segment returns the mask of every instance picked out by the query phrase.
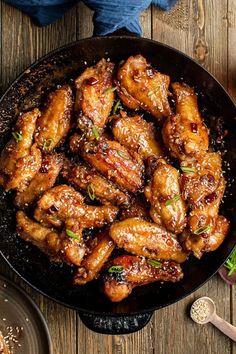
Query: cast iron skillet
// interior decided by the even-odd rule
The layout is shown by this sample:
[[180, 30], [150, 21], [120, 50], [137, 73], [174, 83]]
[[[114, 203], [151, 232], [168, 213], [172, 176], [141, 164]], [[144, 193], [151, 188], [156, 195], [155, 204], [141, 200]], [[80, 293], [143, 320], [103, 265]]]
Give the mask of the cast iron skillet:
[[[183, 267], [185, 276], [181, 282], [174, 284], [169, 283], [163, 284], [156, 283], [137, 288], [133, 291], [132, 295], [120, 303], [114, 304], [108, 301], [101, 292], [97, 280], [82, 287], [71, 285], [72, 271], [70, 267], [50, 264], [47, 258], [36, 248], [26, 243], [15, 234], [15, 212], [10, 195], [0, 191], [0, 229], [1, 239], [0, 244], [1, 254], [18, 275], [34, 288], [55, 301], [79, 311], [82, 321], [91, 329], [98, 332], [112, 334], [130, 333], [141, 329], [150, 319], [153, 311], [178, 301], [193, 292], [210, 278], [224, 262], [229, 255], [236, 242], [236, 189], [234, 184], [229, 183], [228, 190], [221, 212], [227, 216], [231, 223], [231, 231], [223, 244], [217, 251], [205, 255], [200, 261], [192, 257]], [[116, 37], [92, 38], [78, 41], [56, 50], [39, 60], [17, 78], [1, 99], [0, 104], [0, 148], [4, 145], [10, 136], [10, 131], [19, 112], [38, 106], [43, 100], [48, 91], [65, 82], [76, 78], [86, 65], [92, 65], [103, 57], [109, 58], [113, 61], [117, 62], [131, 55], [142, 54], [156, 67], [161, 71], [170, 75], [172, 80], [182, 80], [187, 83], [194, 86], [199, 93], [204, 92], [203, 96], [199, 95], [200, 106], [205, 107], [204, 114], [209, 117], [209, 122], [214, 125], [215, 117], [222, 117], [228, 133], [225, 139], [225, 159], [232, 168], [226, 172], [228, 177], [236, 176], [236, 165], [234, 161], [236, 154], [236, 107], [222, 86], [204, 69], [190, 58], [175, 49], [151, 40], [125, 36], [114, 36]]]

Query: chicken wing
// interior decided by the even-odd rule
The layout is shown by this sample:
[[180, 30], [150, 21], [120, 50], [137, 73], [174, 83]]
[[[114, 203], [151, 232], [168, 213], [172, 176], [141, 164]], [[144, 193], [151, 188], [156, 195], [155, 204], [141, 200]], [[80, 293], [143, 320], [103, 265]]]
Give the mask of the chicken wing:
[[15, 129], [11, 136], [13, 136], [2, 151], [0, 158], [0, 163], [1, 181], [6, 190], [15, 189], [22, 191], [27, 187], [27, 185], [37, 172], [39, 170], [41, 163], [41, 154], [40, 152], [33, 143], [33, 136], [37, 120], [40, 115], [40, 111], [37, 109], [32, 110], [19, 116], [16, 123]]
[[5, 188], [7, 191], [11, 189], [15, 189], [21, 192], [25, 190], [36, 174], [39, 170], [42, 162], [42, 158], [41, 151], [38, 149], [36, 144], [33, 144], [27, 156], [25, 156], [17, 161], [14, 172], [11, 175], [8, 181], [5, 185]]
[[97, 236], [97, 241], [92, 248], [89, 254], [85, 256], [81, 265], [76, 271], [74, 279], [74, 284], [79, 285], [83, 285], [92, 280], [97, 278], [104, 264], [108, 259], [115, 247], [115, 244], [109, 236], [109, 230], [105, 230]]
[[187, 256], [185, 252], [182, 249], [175, 235], [167, 231], [162, 227], [154, 223], [148, 222], [139, 218], [132, 218], [113, 223], [110, 228], [110, 236], [117, 245], [118, 247], [123, 248], [127, 251], [137, 255], [155, 259], [173, 260], [180, 263], [185, 261]]
[[69, 85], [64, 85], [49, 95], [46, 105], [44, 109], [40, 118], [38, 119], [36, 131], [34, 137], [38, 147], [45, 152], [50, 152], [61, 143], [66, 136], [70, 128], [73, 104], [72, 91]]
[[121, 111], [121, 116], [115, 116], [112, 122], [112, 131], [115, 138], [119, 142], [128, 149], [135, 150], [144, 160], [151, 156], [162, 157], [165, 155], [161, 145], [160, 138], [155, 130], [153, 124], [146, 121], [140, 116], [138, 115], [132, 117], [128, 117], [125, 113]]
[[80, 229], [86, 228], [101, 227], [115, 220], [119, 210], [117, 207], [111, 205], [103, 206], [91, 206], [84, 204], [84, 199], [82, 195], [71, 187], [64, 185], [59, 185], [45, 192], [37, 204], [34, 215], [35, 219], [46, 226], [50, 226], [61, 227], [66, 219], [71, 218], [75, 219], [80, 225]]
[[76, 101], [75, 108], [78, 114], [77, 126], [91, 138], [94, 134], [94, 129], [101, 133], [106, 123], [114, 101], [113, 74], [114, 64], [103, 59], [102, 58], [95, 66], [87, 68], [75, 81], [76, 90]]
[[117, 302], [121, 301], [131, 294], [132, 290], [136, 287], [158, 281], [166, 281], [175, 282], [180, 281], [183, 277], [183, 273], [179, 264], [171, 261], [165, 261], [161, 263], [135, 256], [124, 255], [116, 258], [110, 261], [103, 279], [103, 289], [106, 296], [113, 302]]
[[159, 121], [164, 117], [168, 116], [171, 112], [168, 100], [168, 89], [170, 81], [170, 77], [160, 73], [149, 65], [144, 57], [139, 55], [129, 57], [118, 69], [117, 78], [117, 92], [123, 103], [128, 107], [132, 109], [144, 109], [150, 113]]
[[207, 128], [204, 124], [200, 115], [197, 104], [197, 97], [192, 88], [183, 84], [175, 83], [171, 86], [173, 87], [176, 104], [176, 115], [170, 115], [166, 120], [162, 129], [162, 136], [164, 141], [172, 156], [179, 158], [181, 160], [186, 160], [188, 157], [201, 158], [208, 149], [209, 141]]
[[88, 162], [104, 175], [107, 178], [118, 185], [121, 189], [129, 191], [134, 193], [138, 191], [142, 188], [143, 184], [143, 178], [144, 166], [138, 155], [135, 153], [132, 154], [128, 152], [126, 148], [121, 145], [120, 143], [102, 138], [97, 142], [85, 142], [83, 149], [81, 150], [81, 154], [86, 161]]
[[71, 152], [75, 154], [79, 153], [79, 152], [83, 146], [84, 140], [84, 136], [80, 134], [76, 133], [75, 133], [70, 137], [69, 142], [69, 147]]
[[200, 259], [205, 252], [209, 252], [214, 251], [222, 244], [229, 231], [229, 222], [226, 218], [222, 216], [218, 216], [214, 230], [208, 234], [204, 233], [198, 235], [192, 234], [189, 230], [185, 230], [181, 236], [181, 240], [184, 248], [188, 251], [193, 252], [194, 256]]
[[112, 183], [100, 175], [89, 166], [81, 162], [73, 162], [69, 160], [66, 160], [63, 168], [62, 175], [70, 182], [81, 189], [88, 192], [87, 193], [91, 200], [99, 200], [103, 204], [126, 205], [129, 201], [129, 196], [125, 193], [120, 190]]
[[145, 187], [145, 194], [147, 198], [151, 204], [150, 214], [154, 222], [165, 227], [169, 230], [177, 234], [183, 231], [183, 230], [186, 225], [186, 206], [182, 198], [179, 183], [179, 172], [172, 166], [168, 164], [163, 160], [159, 160], [155, 171], [151, 181], [150, 185]]
[[78, 223], [76, 219], [69, 218], [65, 220], [65, 227], [61, 234], [60, 235], [60, 254], [63, 261], [68, 264], [79, 266], [86, 252], [86, 246], [83, 239], [82, 234], [82, 230], [80, 227], [80, 223]]
[[23, 209], [36, 202], [46, 190], [52, 188], [55, 183], [57, 176], [58, 176], [63, 164], [63, 154], [47, 154], [49, 155], [44, 155], [43, 159], [42, 164], [38, 172], [31, 181], [27, 188], [22, 192], [17, 192], [15, 200], [15, 204], [20, 208]]
[[218, 215], [220, 203], [224, 194], [226, 183], [223, 177], [220, 178], [219, 184], [216, 190], [205, 198], [203, 201], [196, 206], [193, 206], [188, 218], [188, 224], [190, 228], [191, 233], [196, 234], [203, 233], [207, 235], [211, 233], [215, 226]]
[[222, 163], [220, 154], [216, 152], [207, 152], [200, 162], [195, 160], [187, 161], [183, 161], [181, 164], [181, 169], [183, 170], [183, 174], [181, 176], [181, 186], [183, 199], [188, 201], [189, 205], [197, 205], [206, 198], [213, 193], [216, 189], [222, 176]]
[[82, 236], [82, 231], [78, 227], [78, 223], [71, 219], [67, 219], [65, 226], [66, 228], [61, 234], [52, 229], [43, 226], [27, 217], [27, 215], [22, 211], [18, 211], [16, 215], [17, 225], [17, 231], [21, 238], [31, 243], [36, 246], [42, 251], [49, 257], [51, 261], [58, 262], [64, 261], [69, 264], [80, 265], [82, 259], [85, 253], [86, 249]]

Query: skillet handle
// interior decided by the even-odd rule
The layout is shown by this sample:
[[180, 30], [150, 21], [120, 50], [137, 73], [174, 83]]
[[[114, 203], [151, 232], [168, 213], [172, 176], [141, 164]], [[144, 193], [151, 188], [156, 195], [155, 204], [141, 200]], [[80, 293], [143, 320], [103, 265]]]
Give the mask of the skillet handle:
[[147, 325], [150, 320], [152, 316], [153, 312], [150, 312], [142, 314], [126, 316], [99, 316], [87, 313], [79, 312], [79, 316], [84, 325], [91, 330], [98, 333], [114, 335], [119, 335], [132, 333], [140, 330]]

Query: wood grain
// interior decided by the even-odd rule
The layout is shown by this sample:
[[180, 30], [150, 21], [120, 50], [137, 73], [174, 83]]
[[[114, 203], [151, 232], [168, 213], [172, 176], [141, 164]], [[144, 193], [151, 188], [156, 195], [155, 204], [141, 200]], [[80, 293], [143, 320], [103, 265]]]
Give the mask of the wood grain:
[[[227, 86], [227, 50], [222, 50], [227, 43], [227, 22], [224, 17], [227, 12], [227, 1], [223, 1], [217, 2], [217, 12], [215, 2], [208, 0], [200, 0], [196, 1], [186, 0], [182, 0], [173, 10], [168, 13], [163, 13], [159, 10], [153, 7], [153, 38], [181, 50], [194, 58], [216, 76], [220, 80], [223, 85]], [[171, 353], [173, 349], [175, 354], [199, 353], [203, 354], [216, 353], [231, 353], [231, 342], [210, 325], [203, 326], [199, 326], [195, 324], [190, 320], [186, 311], [196, 297], [206, 295], [211, 297], [215, 300], [220, 315], [224, 318], [230, 321], [230, 287], [224, 284], [219, 277], [215, 277], [203, 287], [192, 295], [178, 303], [160, 311], [156, 312], [153, 326], [156, 330], [159, 325], [161, 333], [167, 333], [168, 341], [166, 341], [166, 336], [154, 336], [154, 345], [156, 353]], [[177, 18], [182, 15], [182, 23], [177, 23], [172, 22], [172, 18]], [[178, 331], [176, 325], [178, 322]]]
[[[53, 342], [53, 354], [124, 354], [236, 354], [236, 346], [210, 325], [200, 326], [193, 323], [189, 318], [188, 313], [190, 304], [199, 296], [208, 295], [215, 300], [219, 315], [236, 325], [236, 291], [234, 287], [230, 289], [217, 275], [192, 295], [174, 305], [156, 312], [151, 322], [140, 332], [125, 336], [104, 336], [92, 332], [83, 325], [75, 312], [52, 302], [25, 285], [4, 263], [0, 260], [0, 272], [12, 278], [26, 290], [39, 306], [43, 313], [49, 326]], [[163, 12], [154, 7], [148, 9], [142, 14], [140, 19], [143, 29], [143, 36], [158, 40], [179, 49], [193, 57], [214, 74], [236, 99], [236, 5], [235, 0], [223, 0], [216, 2], [212, 0], [180, 0], [171, 12]], [[32, 24], [30, 19], [19, 11], [1, 2], [0, 31], [1, 40], [0, 47], [0, 57], [1, 73], [0, 90], [3, 91], [15, 77], [31, 63], [41, 56], [58, 47], [78, 39], [91, 36], [93, 31], [92, 18], [93, 13], [86, 6], [81, 3], [76, 7], [67, 12], [65, 16], [55, 23], [44, 28], [39, 28]]]
[[[228, 10], [225, 17], [227, 21], [228, 27], [228, 43], [227, 47], [228, 61], [228, 91], [236, 103], [236, 45], [236, 2], [233, 0], [228, 0]], [[232, 285], [231, 290], [231, 323], [236, 327], [236, 287]], [[232, 354], [236, 354], [236, 343], [232, 343]]]

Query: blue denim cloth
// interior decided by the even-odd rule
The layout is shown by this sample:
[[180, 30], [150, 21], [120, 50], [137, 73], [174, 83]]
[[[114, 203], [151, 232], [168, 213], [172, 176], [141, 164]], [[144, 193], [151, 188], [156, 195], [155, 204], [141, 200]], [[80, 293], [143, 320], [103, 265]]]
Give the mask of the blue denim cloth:
[[[175, 4], [177, 0], [83, 0], [84, 3], [91, 9], [95, 11], [93, 19], [94, 23], [94, 35], [106, 35], [115, 31], [121, 28], [125, 28], [129, 31], [139, 35], [143, 34], [139, 23], [139, 14], [151, 4], [153, 4], [159, 7], [163, 10], [168, 10]], [[70, 8], [79, 2], [79, 0], [4, 0], [8, 3], [23, 11], [33, 18], [33, 19], [38, 25], [43, 26], [47, 25], [55, 21], [59, 18]]]

